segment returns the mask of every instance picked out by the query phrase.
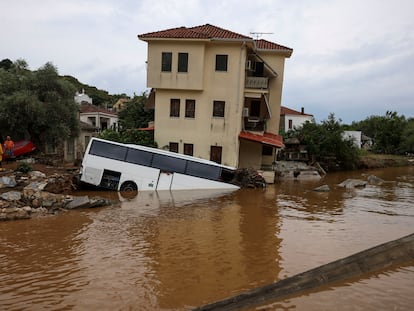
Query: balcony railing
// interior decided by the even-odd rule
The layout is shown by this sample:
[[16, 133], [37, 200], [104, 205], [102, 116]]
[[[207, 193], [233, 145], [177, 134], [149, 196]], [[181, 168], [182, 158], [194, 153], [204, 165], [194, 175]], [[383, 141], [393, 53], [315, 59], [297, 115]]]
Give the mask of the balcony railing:
[[259, 89], [267, 89], [268, 87], [268, 78], [264, 77], [246, 77], [245, 86], [246, 88]]
[[244, 117], [244, 128], [245, 130], [258, 131], [263, 131], [265, 127], [265, 120], [261, 118], [257, 117]]

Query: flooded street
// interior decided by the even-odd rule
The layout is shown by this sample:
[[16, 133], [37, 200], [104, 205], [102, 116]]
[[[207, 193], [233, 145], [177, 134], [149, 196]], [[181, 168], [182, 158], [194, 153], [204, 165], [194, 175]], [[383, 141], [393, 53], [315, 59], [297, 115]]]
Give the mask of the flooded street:
[[[290, 180], [270, 186], [266, 189], [245, 189], [230, 193], [196, 192], [140, 192], [135, 199], [124, 199], [115, 192], [100, 192], [97, 194], [121, 202], [117, 205], [96, 209], [67, 211], [56, 216], [0, 223], [0, 310], [186, 310], [240, 293], [296, 274], [376, 245], [414, 233], [414, 166], [360, 172], [333, 173], [319, 181], [298, 181]], [[264, 310], [410, 310], [414, 302], [414, 265], [381, 272], [373, 276], [343, 283], [257, 308]], [[335, 186], [347, 178], [366, 178], [362, 173], [373, 174], [387, 181], [379, 186], [370, 185], [361, 189], [346, 189]], [[311, 191], [320, 184], [328, 184], [332, 191], [325, 193]]]

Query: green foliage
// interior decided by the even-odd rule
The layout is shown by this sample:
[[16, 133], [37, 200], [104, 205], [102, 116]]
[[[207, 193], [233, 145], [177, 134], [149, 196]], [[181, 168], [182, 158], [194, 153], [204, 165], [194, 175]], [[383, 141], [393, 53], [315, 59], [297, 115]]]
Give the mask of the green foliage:
[[36, 71], [31, 71], [27, 69], [27, 63], [23, 60], [18, 60], [13, 65], [10, 70], [7, 71], [0, 69], [0, 133], [6, 135], [10, 135], [16, 140], [26, 138], [30, 138], [35, 144], [42, 145], [47, 143], [55, 144], [62, 141], [71, 136], [77, 136], [79, 129], [79, 123], [77, 115], [77, 106], [73, 99], [75, 88], [69, 83], [63, 80], [58, 76], [57, 69], [51, 63], [47, 63]]
[[75, 87], [76, 91], [80, 92], [83, 88], [86, 94], [92, 98], [94, 106], [95, 105], [97, 105], [103, 107], [112, 106], [114, 100], [116, 101], [113, 96], [109, 95], [110, 94], [106, 91], [97, 89], [96, 87], [87, 85], [80, 82], [75, 78], [71, 76], [66, 75], [61, 78], [69, 82]]
[[154, 142], [152, 134], [146, 131], [142, 131], [137, 129], [128, 129], [121, 132], [117, 132], [111, 129], [107, 129], [100, 133], [99, 137], [105, 139], [118, 142], [131, 144], [135, 144], [142, 145], [150, 147], [157, 147], [157, 144]]
[[33, 170], [32, 169], [32, 168], [30, 164], [22, 162], [17, 165], [16, 171], [22, 172], [23, 173], [27, 173]]
[[414, 154], [414, 119], [410, 117], [407, 121], [406, 127], [404, 129], [402, 133], [402, 136], [399, 148], [400, 152], [400, 153], [405, 154], [407, 153]]
[[147, 131], [143, 131], [136, 129], [128, 129], [122, 133], [122, 135], [124, 143], [129, 143], [138, 144], [151, 147], [157, 147], [157, 145], [154, 141], [153, 138], [152, 133], [151, 133]]
[[291, 137], [297, 137], [302, 144], [306, 145], [307, 150], [314, 160], [324, 163], [329, 163], [325, 167], [329, 169], [327, 166], [338, 166], [343, 169], [351, 169], [355, 167], [359, 155], [358, 150], [352, 141], [350, 140], [343, 139], [343, 131], [341, 123], [341, 120], [336, 120], [334, 114], [331, 113], [327, 119], [318, 124], [307, 122], [301, 127], [291, 132]]
[[403, 137], [403, 133], [407, 125], [407, 121], [404, 116], [400, 116], [395, 112], [387, 111], [385, 116], [372, 116], [360, 122], [352, 122], [351, 127], [362, 132], [366, 135], [373, 139], [374, 143], [372, 151], [377, 153], [398, 154], [402, 152], [401, 145]]
[[3, 68], [4, 70], [8, 70], [12, 67], [13, 63], [10, 59], [2, 59], [4, 60], [0, 61], [0, 68]]
[[119, 121], [121, 128], [126, 129], [140, 128], [148, 126], [148, 122], [154, 120], [154, 114], [153, 110], [145, 110], [144, 107], [145, 102], [147, 99], [147, 95], [144, 93], [140, 96], [135, 95], [130, 102], [126, 103], [125, 107], [118, 113]]
[[106, 129], [99, 134], [99, 138], [100, 138], [112, 141], [119, 142], [123, 142], [123, 138], [121, 136], [120, 132], [115, 131], [115, 130], [110, 129]]

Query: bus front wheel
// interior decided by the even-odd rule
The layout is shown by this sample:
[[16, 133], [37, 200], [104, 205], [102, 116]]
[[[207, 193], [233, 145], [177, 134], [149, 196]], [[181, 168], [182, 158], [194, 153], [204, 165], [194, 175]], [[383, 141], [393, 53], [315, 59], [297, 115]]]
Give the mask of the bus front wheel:
[[120, 188], [120, 191], [127, 192], [134, 192], [138, 190], [137, 186], [134, 182], [128, 181], [122, 184]]

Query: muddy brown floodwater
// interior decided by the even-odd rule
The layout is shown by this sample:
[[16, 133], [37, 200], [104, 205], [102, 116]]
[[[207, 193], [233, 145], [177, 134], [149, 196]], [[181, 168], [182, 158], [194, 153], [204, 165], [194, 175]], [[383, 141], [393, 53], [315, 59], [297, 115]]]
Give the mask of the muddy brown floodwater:
[[[55, 216], [26, 220], [0, 223], [0, 310], [185, 310], [241, 293], [247, 290], [279, 280], [368, 248], [414, 232], [414, 166], [362, 172], [333, 173], [320, 181], [286, 181], [269, 186], [265, 189], [247, 189], [229, 193], [197, 192], [140, 192], [135, 199], [124, 199], [115, 192], [101, 192], [97, 194], [119, 201], [118, 205], [96, 209], [68, 211]], [[298, 296], [258, 307], [259, 310], [410, 310], [414, 304], [414, 266], [410, 265], [381, 272], [371, 276], [337, 284]], [[385, 184], [348, 190], [335, 186], [347, 178], [366, 178], [364, 174], [373, 174], [385, 180]], [[332, 190], [327, 193], [318, 193], [311, 190], [322, 184], [328, 184]]]

